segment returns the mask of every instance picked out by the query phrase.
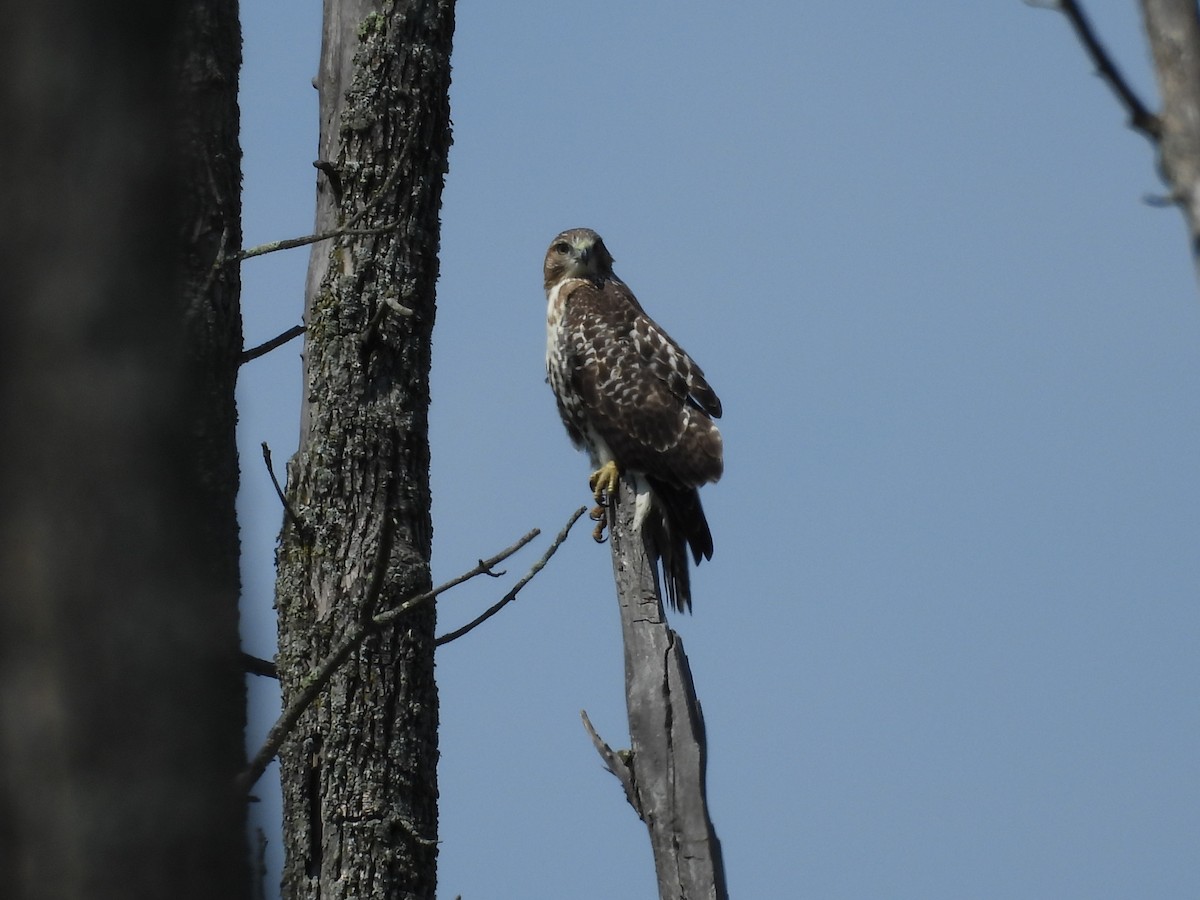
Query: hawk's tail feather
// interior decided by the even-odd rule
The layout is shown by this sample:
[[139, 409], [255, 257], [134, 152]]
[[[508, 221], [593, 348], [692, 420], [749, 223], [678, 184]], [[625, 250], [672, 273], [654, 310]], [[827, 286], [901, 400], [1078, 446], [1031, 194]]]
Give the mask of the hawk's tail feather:
[[656, 517], [657, 523], [654, 533], [654, 542], [659, 556], [668, 602], [678, 612], [691, 612], [690, 577], [688, 554], [689, 548], [696, 565], [703, 559], [712, 559], [713, 539], [696, 488], [680, 487], [648, 478], [651, 489], [661, 507], [661, 516]]

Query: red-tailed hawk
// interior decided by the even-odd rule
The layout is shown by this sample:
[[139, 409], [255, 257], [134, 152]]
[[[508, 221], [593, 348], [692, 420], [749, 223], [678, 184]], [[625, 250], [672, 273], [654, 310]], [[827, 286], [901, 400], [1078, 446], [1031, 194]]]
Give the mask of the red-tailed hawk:
[[602, 541], [605, 512], [623, 473], [633, 474], [638, 487], [636, 525], [651, 527], [668, 599], [676, 610], [691, 610], [688, 546], [696, 562], [713, 556], [712, 536], [701, 505], [698, 486], [719, 480], [723, 470], [722, 437], [712, 420], [721, 416], [721, 403], [700, 369], [682, 348], [646, 314], [632, 292], [612, 271], [613, 259], [599, 235], [590, 229], [573, 229], [560, 233], [549, 246], [544, 262], [544, 283], [547, 296], [547, 371], [562, 419], [575, 446], [588, 451], [594, 468], [590, 481], [598, 507], [592, 515], [600, 521], [595, 537]]

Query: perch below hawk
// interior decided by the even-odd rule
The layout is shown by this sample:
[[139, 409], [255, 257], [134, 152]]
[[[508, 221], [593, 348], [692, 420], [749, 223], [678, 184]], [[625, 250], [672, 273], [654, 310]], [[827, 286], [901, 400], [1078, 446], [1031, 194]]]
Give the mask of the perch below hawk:
[[581, 228], [562, 232], [551, 242], [544, 262], [544, 284], [547, 296], [547, 370], [560, 415], [575, 446], [588, 451], [594, 470], [590, 482], [598, 505], [597, 539], [602, 533], [606, 505], [613, 499], [621, 474], [632, 474], [637, 485], [637, 525], [650, 528], [669, 602], [676, 610], [691, 610], [688, 548], [696, 562], [713, 557], [712, 536], [701, 505], [698, 487], [719, 480], [723, 470], [722, 436], [712, 420], [721, 417], [721, 403], [698, 365], [643, 309], [632, 292], [612, 271], [613, 259], [597, 232]]

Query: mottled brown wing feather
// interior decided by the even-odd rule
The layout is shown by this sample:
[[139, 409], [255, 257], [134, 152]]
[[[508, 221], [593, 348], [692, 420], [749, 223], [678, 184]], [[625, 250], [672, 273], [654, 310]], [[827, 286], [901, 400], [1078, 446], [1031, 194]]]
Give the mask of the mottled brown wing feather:
[[573, 389], [588, 413], [588, 421], [623, 465], [679, 486], [694, 486], [717, 480], [722, 473], [722, 440], [709, 418], [721, 415], [720, 402], [698, 366], [642, 309], [624, 283], [610, 279], [601, 288], [584, 282], [572, 292], [564, 325], [573, 342]]

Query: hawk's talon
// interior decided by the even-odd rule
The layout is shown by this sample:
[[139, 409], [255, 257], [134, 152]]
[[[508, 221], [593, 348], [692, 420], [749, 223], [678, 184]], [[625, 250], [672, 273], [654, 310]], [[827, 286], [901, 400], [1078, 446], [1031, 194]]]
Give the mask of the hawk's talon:
[[599, 544], [605, 543], [608, 537], [604, 534], [607, 524], [607, 516], [603, 515], [593, 531], [592, 536], [594, 541]]
[[615, 461], [610, 460], [589, 476], [589, 485], [592, 489], [594, 498], [600, 506], [609, 506], [615, 497], [617, 488], [620, 478], [620, 472]]
[[593, 539], [598, 543], [604, 543], [606, 538], [604, 533], [608, 522], [608, 510], [603, 506], [598, 506], [589, 511], [589, 518], [597, 523], [592, 535]]

